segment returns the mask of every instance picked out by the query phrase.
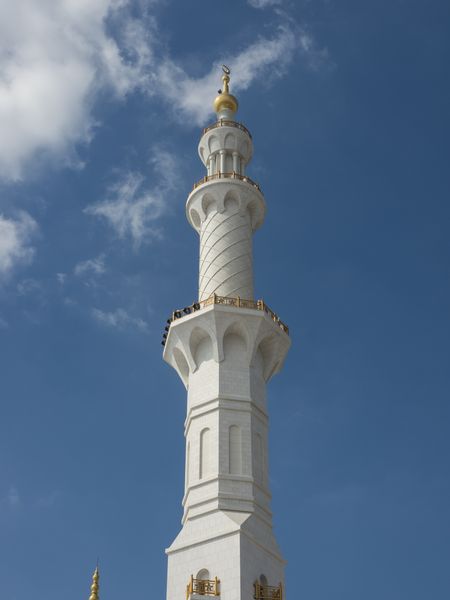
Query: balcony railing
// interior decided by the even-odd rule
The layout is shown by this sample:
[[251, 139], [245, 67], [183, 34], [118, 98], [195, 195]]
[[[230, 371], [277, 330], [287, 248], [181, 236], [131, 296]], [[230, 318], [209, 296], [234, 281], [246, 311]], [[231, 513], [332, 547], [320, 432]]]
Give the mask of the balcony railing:
[[187, 600], [188, 600], [192, 594], [206, 596], [220, 596], [220, 581], [216, 576], [214, 580], [195, 579], [192, 575], [188, 585], [187, 583], [186, 596]]
[[201, 185], [207, 182], [218, 179], [237, 179], [248, 183], [259, 191], [261, 191], [260, 186], [250, 178], [248, 176], [239, 174], [240, 173], [234, 172], [220, 172], [209, 175], [207, 175], [193, 185], [193, 190], [194, 190]]
[[282, 585], [280, 582], [279, 586], [274, 586], [262, 585], [256, 581], [254, 584], [254, 596], [255, 600], [283, 600], [283, 592]]
[[202, 135], [206, 134], [209, 131], [216, 128], [224, 126], [234, 127], [242, 131], [248, 135], [252, 140], [252, 135], [246, 127], [240, 123], [231, 120], [221, 119], [220, 120], [203, 129]]
[[289, 336], [289, 327], [265, 304], [263, 300], [249, 300], [238, 297], [231, 297], [219, 296], [214, 294], [205, 300], [196, 302], [189, 306], [174, 311], [169, 319], [167, 319], [167, 323], [163, 337], [162, 344], [164, 347], [170, 326], [173, 321], [188, 315], [202, 309], [215, 304], [264, 311], [280, 328], [284, 332]]

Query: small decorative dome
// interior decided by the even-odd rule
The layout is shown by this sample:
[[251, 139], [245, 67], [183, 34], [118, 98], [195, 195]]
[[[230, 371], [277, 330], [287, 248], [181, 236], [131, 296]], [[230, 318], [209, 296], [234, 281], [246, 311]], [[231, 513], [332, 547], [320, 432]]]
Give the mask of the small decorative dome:
[[215, 98], [213, 106], [219, 118], [232, 118], [238, 109], [238, 102], [235, 96], [231, 95], [229, 92], [230, 70], [227, 66], [223, 65], [222, 67], [223, 73], [222, 79], [223, 83], [223, 90], [219, 91], [219, 95]]

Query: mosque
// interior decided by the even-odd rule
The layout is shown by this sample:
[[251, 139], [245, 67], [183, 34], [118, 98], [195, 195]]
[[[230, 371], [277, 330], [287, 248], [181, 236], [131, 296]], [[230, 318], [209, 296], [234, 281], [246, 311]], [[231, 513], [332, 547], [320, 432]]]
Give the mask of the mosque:
[[[254, 298], [252, 255], [252, 234], [264, 222], [265, 200], [259, 185], [245, 174], [253, 153], [252, 136], [246, 127], [235, 120], [239, 101], [229, 92], [230, 70], [223, 66], [223, 87], [214, 101], [217, 121], [203, 130], [198, 149], [200, 157], [206, 168], [206, 175], [194, 185], [186, 204], [186, 218], [200, 237], [198, 300], [191, 305], [174, 311], [168, 320], [162, 343], [164, 360], [174, 368], [187, 390], [185, 489], [182, 505], [184, 510], [181, 530], [168, 549], [167, 600], [206, 600], [210, 595], [225, 600], [283, 600], [285, 564], [273, 532], [268, 470], [268, 419], [266, 384], [281, 368], [290, 345], [289, 329], [262, 300]], [[99, 600], [99, 568], [94, 571], [90, 600]]]

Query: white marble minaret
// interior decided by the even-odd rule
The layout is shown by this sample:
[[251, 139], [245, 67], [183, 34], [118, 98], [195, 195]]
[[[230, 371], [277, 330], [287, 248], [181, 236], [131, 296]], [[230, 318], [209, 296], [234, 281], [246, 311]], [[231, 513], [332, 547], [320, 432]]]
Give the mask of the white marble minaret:
[[220, 596], [223, 600], [282, 599], [284, 587], [284, 562], [273, 533], [268, 470], [268, 420], [266, 394], [266, 383], [281, 367], [290, 344], [287, 328], [262, 300], [255, 301], [253, 292], [252, 235], [265, 219], [265, 202], [259, 186], [244, 174], [253, 152], [252, 137], [245, 127], [234, 120], [238, 105], [236, 98], [229, 93], [229, 70], [224, 66], [223, 88], [213, 104], [219, 120], [204, 130], [199, 145], [199, 153], [208, 173], [195, 187], [187, 199], [186, 212], [188, 221], [200, 236], [199, 300], [191, 306], [174, 312], [164, 335], [164, 359], [177, 371], [187, 390], [185, 491], [183, 501], [182, 529], [168, 550], [167, 600], [200, 600], [200, 596]]

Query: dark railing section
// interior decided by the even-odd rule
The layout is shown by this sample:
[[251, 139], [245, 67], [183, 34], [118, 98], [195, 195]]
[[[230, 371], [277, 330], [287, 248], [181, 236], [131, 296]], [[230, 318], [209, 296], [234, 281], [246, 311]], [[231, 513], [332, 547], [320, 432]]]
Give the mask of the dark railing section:
[[280, 328], [284, 332], [289, 336], [289, 329], [287, 325], [281, 321], [279, 317], [261, 300], [254, 301], [254, 300], [241, 299], [240, 297], [231, 297], [219, 296], [214, 294], [205, 300], [194, 303], [191, 305], [178, 310], [175, 310], [167, 321], [167, 325], [163, 334], [162, 345], [165, 345], [170, 326], [173, 321], [188, 315], [211, 305], [223, 305], [264, 311]]
[[247, 183], [254, 187], [259, 191], [261, 191], [260, 186], [250, 178], [245, 175], [242, 175], [233, 171], [234, 172], [221, 172], [208, 175], [204, 176], [199, 182], [194, 183], [193, 190], [194, 190], [201, 185], [207, 182], [218, 179], [238, 179]]
[[221, 119], [220, 120], [203, 129], [202, 135], [206, 134], [210, 130], [224, 126], [234, 127], [242, 131], [248, 135], [251, 140], [252, 136], [248, 129], [242, 124], [231, 120]]

